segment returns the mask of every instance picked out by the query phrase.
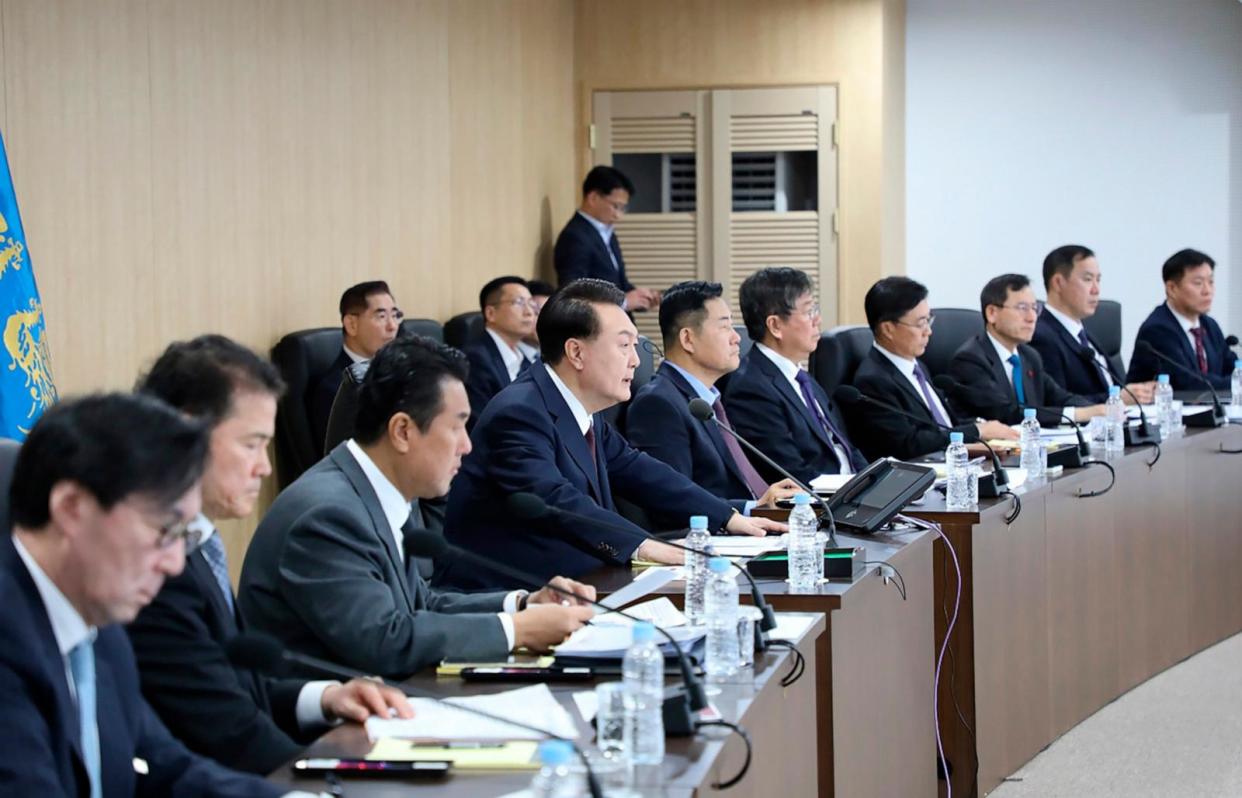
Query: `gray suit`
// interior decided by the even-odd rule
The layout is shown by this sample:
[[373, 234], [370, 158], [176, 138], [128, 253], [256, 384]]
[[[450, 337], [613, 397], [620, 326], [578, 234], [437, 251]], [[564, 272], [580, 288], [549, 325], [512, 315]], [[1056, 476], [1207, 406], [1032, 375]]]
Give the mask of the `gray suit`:
[[507, 656], [507, 640], [499, 618], [505, 593], [467, 594], [435, 591], [423, 580], [412, 557], [403, 564], [377, 495], [345, 443], [340, 445], [280, 494], [257, 529], [244, 560], [238, 599], [239, 609], [250, 628], [277, 637], [292, 650], [392, 678], [403, 678], [446, 657], [489, 660]]

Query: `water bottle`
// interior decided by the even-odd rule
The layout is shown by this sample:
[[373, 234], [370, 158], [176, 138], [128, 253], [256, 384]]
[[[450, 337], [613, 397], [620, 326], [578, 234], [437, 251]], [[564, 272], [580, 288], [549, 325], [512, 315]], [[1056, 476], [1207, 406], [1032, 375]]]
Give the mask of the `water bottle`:
[[[703, 556], [698, 556], [688, 553], [685, 559], [685, 616], [689, 625], [699, 625], [703, 623], [704, 613], [705, 587], [708, 579], [707, 558]], [[685, 539], [685, 546], [700, 551], [707, 551], [711, 544], [708, 529], [708, 520], [706, 516], [697, 515], [690, 518], [688, 534]]]
[[571, 742], [564, 740], [544, 740], [539, 744], [538, 751], [541, 768], [532, 780], [530, 793], [533, 798], [580, 798], [587, 793], [584, 775], [577, 769], [573, 767], [574, 751]]
[[950, 432], [950, 443], [945, 453], [946, 475], [946, 502], [948, 510], [965, 510], [970, 508], [970, 490], [969, 481], [972, 477], [969, 465], [969, 457], [962, 432]]
[[1045, 475], [1045, 462], [1042, 450], [1041, 427], [1037, 418], [1037, 411], [1033, 408], [1026, 408], [1024, 412], [1024, 418], [1021, 424], [1020, 439], [1021, 453], [1019, 467], [1026, 471], [1027, 479], [1032, 480], [1042, 479]]
[[1114, 385], [1110, 387], [1106, 407], [1106, 422], [1105, 453], [1107, 457], [1118, 456], [1123, 452], [1125, 444], [1124, 430], [1127, 423], [1127, 416], [1125, 407], [1120, 394], [1120, 386]]
[[1232, 393], [1231, 400], [1231, 406], [1235, 408], [1234, 412], [1234, 416], [1242, 414], [1242, 357], [1235, 359], [1235, 367], [1233, 372], [1231, 382]]
[[724, 681], [737, 674], [739, 668], [738, 619], [738, 588], [732, 566], [726, 558], [714, 557], [709, 560], [709, 574], [706, 593], [707, 650], [706, 654], [705, 673], [710, 681]]
[[796, 590], [814, 590], [818, 585], [816, 557], [823, 557], [819, 552], [818, 529], [818, 519], [811, 506], [812, 499], [808, 494], [800, 493], [794, 496], [794, 509], [791, 513], [788, 522], [789, 529], [787, 548], [789, 579], [791, 587]]
[[1154, 404], [1156, 421], [1160, 426], [1162, 440], [1168, 439], [1180, 421], [1172, 419], [1172, 412], [1173, 392], [1168, 374], [1157, 374], [1157, 384], [1154, 391]]
[[656, 629], [651, 623], [639, 622], [632, 627], [632, 643], [624, 657], [622, 667], [625, 690], [625, 749], [628, 753], [630, 762], [635, 765], [654, 765], [663, 761], [665, 750], [663, 722], [664, 657], [655, 642]]

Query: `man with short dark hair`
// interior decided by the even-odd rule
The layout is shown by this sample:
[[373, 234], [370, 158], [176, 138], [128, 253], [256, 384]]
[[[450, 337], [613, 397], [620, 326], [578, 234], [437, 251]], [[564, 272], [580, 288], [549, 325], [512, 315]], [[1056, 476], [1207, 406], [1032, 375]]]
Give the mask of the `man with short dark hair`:
[[317, 450], [323, 451], [331, 409], [342, 380], [344, 369], [352, 364], [370, 360], [380, 348], [397, 336], [404, 315], [395, 302], [386, 282], [377, 280], [359, 283], [345, 290], [340, 298], [339, 307], [343, 337], [342, 350], [329, 368], [321, 374], [311, 376], [311, 389], [307, 399], [308, 417]]
[[[1159, 373], [1168, 373], [1174, 390], [1199, 391], [1205, 389], [1202, 380], [1206, 380], [1217, 390], [1230, 391], [1236, 356], [1227, 345], [1219, 324], [1209, 315], [1215, 291], [1214, 273], [1215, 261], [1205, 253], [1185, 248], [1171, 256], [1161, 268], [1167, 300], [1154, 309], [1139, 329], [1127, 377], [1129, 381], [1151, 380]], [[1144, 342], [1183, 366], [1177, 368], [1142, 349]]]
[[583, 181], [581, 206], [559, 234], [554, 249], [554, 264], [560, 288], [580, 278], [602, 279], [624, 291], [624, 307], [631, 311], [652, 309], [660, 303], [660, 294], [656, 290], [636, 287], [627, 279], [620, 245], [613, 230], [626, 211], [631, 197], [636, 192], [632, 182], [620, 171], [610, 166], [600, 165], [591, 169]]
[[[360, 387], [354, 435], [279, 494], [256, 532], [244, 560], [239, 595], [240, 612], [250, 626], [280, 639], [293, 650], [393, 678], [402, 678], [446, 658], [495, 661], [519, 646], [542, 652], [561, 642], [593, 615], [587, 606], [561, 606], [562, 597], [546, 588], [530, 595], [523, 591], [466, 594], [431, 590], [417, 570], [416, 551], [406, 551], [407, 535], [418, 531], [409, 506], [412, 499], [443, 496], [471, 444], [464, 428], [470, 409], [464, 385], [468, 364], [459, 351], [425, 338], [414, 336], [395, 340], [377, 352]], [[557, 577], [556, 585], [591, 599], [593, 588]]]
[[949, 445], [949, 433], [935, 424], [951, 426], [969, 441], [1000, 438], [1017, 439], [1017, 435], [1009, 426], [996, 421], [973, 421], [955, 414], [951, 405], [933, 385], [927, 369], [918, 359], [924, 352], [932, 335], [933, 318], [926, 287], [907, 277], [887, 277], [875, 283], [867, 293], [864, 302], [866, 315], [875, 343], [856, 371], [852, 384], [862, 393], [894, 405], [908, 413], [934, 423], [921, 424], [876, 405], [860, 401], [845, 410], [855, 440], [868, 458], [893, 457], [900, 459], [912, 459], [943, 450]]
[[[583, 279], [562, 288], [543, 306], [538, 323], [542, 361], [495, 396], [473, 431], [474, 450], [465, 461], [449, 495], [445, 537], [460, 546], [496, 558], [545, 578], [552, 573], [585, 574], [604, 563], [627, 564], [636, 559], [670, 563], [684, 562], [682, 551], [644, 537], [643, 531], [615, 512], [614, 493], [652, 514], [707, 515], [712, 528], [757, 535], [781, 526], [769, 521], [745, 517], [662, 462], [638, 451], [595, 414], [630, 398], [630, 385], [637, 362], [638, 332], [621, 306], [623, 293], [606, 281]], [[500, 575], [461, 560], [436, 563], [436, 582], [466, 589], [493, 587], [502, 582]], [[554, 515], [530, 521], [515, 518], [506, 505], [508, 497], [517, 492], [532, 492], [552, 507], [591, 517], [599, 526]]]
[[407, 718], [413, 713], [401, 692], [370, 680], [354, 680], [345, 684], [273, 678], [231, 665], [225, 647], [242, 629], [235, 607], [225, 551], [215, 521], [244, 518], [253, 512], [264, 478], [272, 472], [266, 451], [273, 434], [277, 400], [284, 387], [273, 365], [224, 336], [207, 335], [170, 345], [138, 383], [138, 391], [162, 399], [184, 414], [201, 419], [209, 428], [209, 461], [202, 480], [202, 511], [191, 523], [201, 537], [199, 549], [187, 556], [185, 571], [168, 579], [156, 597], [127, 629], [139, 665], [143, 694], [174, 734], [192, 749], [227, 766], [264, 775], [291, 759], [331, 722], [343, 719], [363, 721], [372, 713], [387, 717], [390, 706]]
[[[1083, 322], [1095, 313], [1099, 302], [1101, 278], [1100, 268], [1094, 253], [1085, 246], [1065, 245], [1055, 249], [1046, 256], [1043, 266], [1043, 279], [1048, 299], [1040, 315], [1030, 344], [1041, 356], [1046, 373], [1062, 387], [1093, 402], [1105, 402], [1110, 385], [1124, 385], [1124, 375], [1115, 372], [1100, 346], [1086, 329]], [[1133, 382], [1122, 395], [1125, 403], [1132, 403], [1131, 393], [1143, 403], [1151, 403], [1155, 382]]]
[[[530, 292], [536, 320], [542, 307], [551, 296], [555, 293], [555, 289], [551, 284], [541, 280], [528, 280], [527, 287]], [[533, 327], [529, 335], [524, 339], [524, 343], [532, 347], [536, 354], [538, 353], [539, 343], [536, 329]]]
[[64, 401], [44, 412], [19, 452], [9, 496], [13, 529], [0, 543], [0, 687], [0, 783], [6, 796], [140, 796], [277, 796], [284, 791], [254, 776], [234, 772], [190, 751], [173, 737], [142, 697], [133, 654], [123, 628], [158, 593], [164, 580], [181, 572], [193, 531], [186, 525], [200, 510], [199, 484], [208, 450], [204, 426], [151, 397], [109, 394]]
[[471, 364], [466, 386], [471, 408], [471, 417], [467, 427], [471, 429], [485, 406], [495, 394], [508, 385], [537, 358], [537, 350], [526, 343], [525, 339], [534, 333], [537, 314], [534, 301], [524, 279], [514, 276], [502, 276], [489, 281], [480, 292], [479, 301], [484, 323], [485, 334], [461, 347]]
[[[696, 281], [675, 284], [664, 293], [659, 312], [665, 359], [650, 382], [638, 391], [626, 411], [626, 438], [637, 448], [669, 465], [715, 496], [732, 497], [732, 504], [748, 516], [755, 506], [767, 507], [801, 490], [788, 479], [769, 486], [746, 457], [737, 441], [711, 422], [700, 421], [689, 413], [688, 403], [698, 397], [712, 407], [718, 419], [726, 426], [730, 423], [714, 383], [739, 367], [739, 336], [732, 324], [732, 316], [720, 284]], [[672, 528], [686, 523], [680, 515], [655, 519], [660, 527]]]
[[[745, 325], [754, 345], [729, 381], [723, 402], [736, 429], [775, 462], [806, 484], [822, 474], [849, 474], [865, 468], [868, 462], [849, 439], [844, 422], [834, 403], [801, 365], [817, 349], [820, 333], [820, 309], [809, 278], [803, 271], [786, 267], [774, 267], [757, 270], [743, 282], [738, 297]], [[779, 476], [760, 463], [754, 465], [772, 480]]]
[[1104, 406], [1068, 392], [1048, 376], [1038, 353], [1029, 345], [1040, 310], [1028, 278], [1018, 274], [1004, 274], [989, 281], [982, 290], [980, 300], [986, 330], [962, 344], [951, 359], [949, 373], [961, 386], [952, 398], [968, 413], [986, 418], [994, 418], [1006, 424], [1018, 424], [1023, 420], [1025, 407], [1035, 407], [1040, 425], [1054, 427], [1063, 423], [1062, 412], [1075, 422], [1082, 422], [1106, 412]]

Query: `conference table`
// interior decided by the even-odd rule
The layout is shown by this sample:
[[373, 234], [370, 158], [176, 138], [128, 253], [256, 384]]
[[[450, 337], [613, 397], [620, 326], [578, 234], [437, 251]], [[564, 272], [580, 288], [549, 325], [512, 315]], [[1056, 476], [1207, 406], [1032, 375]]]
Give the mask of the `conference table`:
[[[780, 683], [794, 665], [794, 655], [787, 649], [775, 647], [757, 654], [754, 669], [746, 669], [708, 698], [724, 719], [747, 730], [754, 749], [746, 776], [723, 795], [760, 797], [773, 795], [773, 785], [781, 785], [787, 795], [815, 795], [818, 776], [815, 715], [817, 680], [803, 677], [786, 688]], [[715, 791], [712, 786], [735, 776], [744, 765], [746, 750], [739, 738], [716, 726], [689, 737], [668, 737], [665, 759], [658, 773], [644, 773], [642, 795], [675, 798], [704, 795]], [[436, 781], [341, 777], [344, 796], [381, 796], [432, 795], [442, 798], [492, 798], [528, 788], [534, 773], [530, 771], [458, 771]], [[362, 726], [348, 723], [330, 731], [304, 751], [304, 757], [364, 758], [372, 747]], [[815, 673], [825, 626], [822, 616], [804, 613], [781, 618], [795, 630], [790, 641], [805, 658], [806, 673]], [[434, 672], [418, 673], [406, 682], [410, 687], [446, 697], [493, 693], [523, 685], [469, 683], [455, 677], [437, 677]], [[578, 725], [578, 744], [586, 748], [593, 744], [593, 732], [576, 709], [572, 693], [592, 689], [594, 682], [549, 682], [548, 687]], [[269, 781], [312, 792], [327, 789], [323, 780], [292, 776], [288, 764], [269, 776]], [[613, 675], [596, 681], [619, 679]]]

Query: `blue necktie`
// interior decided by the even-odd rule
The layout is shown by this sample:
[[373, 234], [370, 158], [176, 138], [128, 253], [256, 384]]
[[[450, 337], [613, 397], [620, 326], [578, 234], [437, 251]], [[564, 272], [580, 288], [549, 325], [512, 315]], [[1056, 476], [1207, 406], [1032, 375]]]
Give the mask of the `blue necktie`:
[[85, 766], [91, 782], [91, 798], [102, 798], [100, 750], [96, 710], [96, 680], [93, 644], [89, 639], [74, 647], [69, 653], [69, 662], [76, 693], [79, 714], [81, 747]]
[[218, 531], [214, 531], [201, 545], [202, 552], [221, 591], [230, 613], [234, 612], [234, 601], [229, 576], [226, 553]]
[[1025, 394], [1023, 385], [1021, 364], [1019, 356], [1015, 353], [1010, 356], [1008, 360], [1012, 367], [1012, 378], [1014, 391], [1019, 405], [1025, 405]]

